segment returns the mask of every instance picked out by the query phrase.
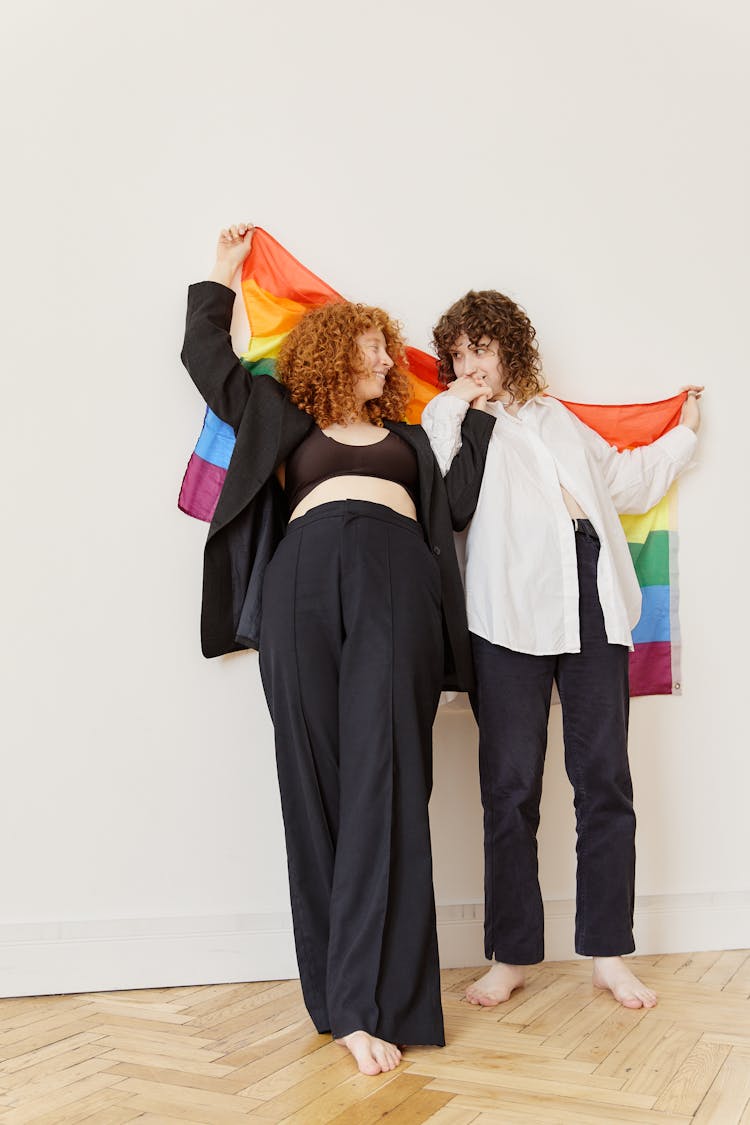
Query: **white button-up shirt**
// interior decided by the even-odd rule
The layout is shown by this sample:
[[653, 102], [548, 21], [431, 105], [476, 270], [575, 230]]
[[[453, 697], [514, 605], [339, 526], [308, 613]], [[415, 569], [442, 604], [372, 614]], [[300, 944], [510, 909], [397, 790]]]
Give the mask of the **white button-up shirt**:
[[[618, 513], [644, 513], [659, 501], [680, 472], [690, 464], [697, 437], [690, 428], [679, 425], [649, 445], [620, 453], [552, 396], [540, 395], [525, 403], [514, 417], [495, 401], [487, 406], [497, 419], [489, 447], [479, 501], [467, 535], [465, 580], [469, 629], [492, 643], [523, 653], [543, 655], [580, 651], [577, 562], [573, 523], [562, 497], [561, 486], [576, 500], [595, 528], [601, 542], [597, 579], [608, 642], [632, 647], [631, 632], [641, 614], [641, 594]], [[461, 445], [460, 426], [469, 404], [445, 392], [426, 405], [421, 421], [444, 474]]]

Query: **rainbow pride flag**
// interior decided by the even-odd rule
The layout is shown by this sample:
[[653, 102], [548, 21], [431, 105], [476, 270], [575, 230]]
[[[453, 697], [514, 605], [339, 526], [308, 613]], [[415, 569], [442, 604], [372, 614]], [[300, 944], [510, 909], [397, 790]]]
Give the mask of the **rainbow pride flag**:
[[[680, 693], [680, 641], [678, 611], [676, 494], [675, 485], [663, 500], [644, 515], [621, 517], [643, 596], [642, 616], [633, 633], [634, 650], [630, 659], [631, 696]], [[264, 373], [275, 376], [276, 360], [284, 337], [309, 309], [345, 299], [299, 262], [267, 232], [256, 227], [251, 250], [243, 266], [241, 287], [251, 333], [249, 345], [241, 360], [251, 378]], [[198, 519], [210, 521], [218, 501], [236, 440], [232, 428], [207, 409], [201, 433], [185, 472], [178, 503], [181, 510]], [[650, 443], [677, 424], [685, 397], [684, 393], [656, 403], [625, 405], [598, 405], [563, 402], [566, 407], [620, 450]], [[407, 421], [419, 423], [424, 405], [440, 391], [435, 358], [410, 346], [407, 351], [413, 395], [407, 411]]]

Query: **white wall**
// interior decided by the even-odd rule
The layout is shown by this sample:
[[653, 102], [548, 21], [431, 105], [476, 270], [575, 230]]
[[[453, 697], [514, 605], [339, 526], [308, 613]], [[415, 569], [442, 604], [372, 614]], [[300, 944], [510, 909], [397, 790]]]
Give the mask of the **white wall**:
[[[642, 950], [750, 945], [747, 694], [742, 638], [747, 632], [746, 430], [747, 175], [744, 59], [749, 19], [740, 1], [633, 0], [625, 6], [593, 0], [492, 0], [287, 3], [134, 1], [127, 6], [33, 0], [6, 13], [0, 73], [4, 119], [3, 338], [6, 473], [3, 562], [3, 781], [1, 797], [0, 986], [9, 993], [269, 977], [294, 972], [272, 741], [254, 654], [206, 663], [198, 651], [198, 617], [203, 527], [177, 512], [175, 494], [200, 422], [202, 406], [179, 364], [185, 285], [209, 269], [217, 228], [244, 217], [260, 223], [343, 293], [385, 305], [404, 320], [413, 343], [424, 346], [437, 313], [470, 285], [505, 288], [526, 306], [539, 331], [548, 377], [562, 397], [608, 401], [657, 399], [688, 382], [707, 382], [700, 465], [680, 490], [685, 696], [634, 702], [632, 752], [639, 813], [638, 932]], [[437, 723], [434, 813], [437, 890], [446, 962], [470, 963], [480, 957], [481, 841], [473, 724], [467, 714], [443, 714]], [[574, 871], [571, 799], [562, 769], [559, 715], [553, 718], [541, 840], [541, 866], [553, 957], [571, 953]]]

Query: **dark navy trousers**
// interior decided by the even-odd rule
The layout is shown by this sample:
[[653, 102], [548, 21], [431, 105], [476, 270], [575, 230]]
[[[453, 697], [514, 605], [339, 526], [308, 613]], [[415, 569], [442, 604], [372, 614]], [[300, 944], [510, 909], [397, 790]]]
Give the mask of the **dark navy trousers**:
[[539, 657], [511, 651], [472, 634], [477, 686], [471, 700], [479, 726], [480, 781], [484, 813], [485, 855], [485, 951], [488, 958], [516, 965], [540, 962], [544, 956], [544, 922], [537, 861], [537, 834], [552, 685], [556, 681], [562, 706], [566, 770], [574, 791], [577, 831], [576, 953], [592, 956], [612, 956], [633, 952], [635, 822], [627, 747], [629, 703], [628, 648], [608, 643], [596, 583], [599, 541], [590, 522], [580, 519], [575, 537], [578, 561], [581, 652]]
[[340, 1037], [358, 1029], [401, 1044], [444, 1044], [428, 811], [432, 782], [432, 727], [442, 682], [443, 648], [440, 572], [419, 524], [380, 505], [359, 501], [339, 501], [319, 506], [291, 523], [265, 574], [260, 652], [261, 673], [274, 727], [297, 957], [305, 1002], [318, 1031]]

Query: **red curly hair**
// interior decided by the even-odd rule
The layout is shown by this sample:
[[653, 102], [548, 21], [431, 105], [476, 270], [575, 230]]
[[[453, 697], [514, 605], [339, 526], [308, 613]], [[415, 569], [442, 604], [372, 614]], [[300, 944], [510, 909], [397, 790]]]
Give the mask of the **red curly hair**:
[[399, 421], [403, 419], [412, 393], [409, 379], [406, 373], [407, 364], [404, 341], [398, 324], [380, 308], [346, 302], [330, 304], [309, 311], [288, 334], [282, 345], [275, 372], [289, 390], [291, 401], [310, 414], [321, 429], [336, 423], [345, 423], [361, 416], [354, 390], [356, 380], [370, 373], [357, 342], [359, 336], [373, 328], [381, 330], [385, 339], [386, 349], [394, 364], [388, 373], [381, 396], [366, 403], [361, 413], [372, 423], [382, 426], [382, 420]]
[[541, 362], [536, 341], [536, 331], [524, 310], [510, 298], [495, 290], [470, 291], [453, 304], [441, 317], [433, 330], [433, 341], [438, 357], [440, 381], [446, 386], [455, 378], [450, 352], [459, 336], [465, 333], [474, 346], [484, 337], [498, 341], [502, 360], [505, 388], [509, 390], [514, 401], [524, 403], [544, 390], [546, 384], [541, 371]]

